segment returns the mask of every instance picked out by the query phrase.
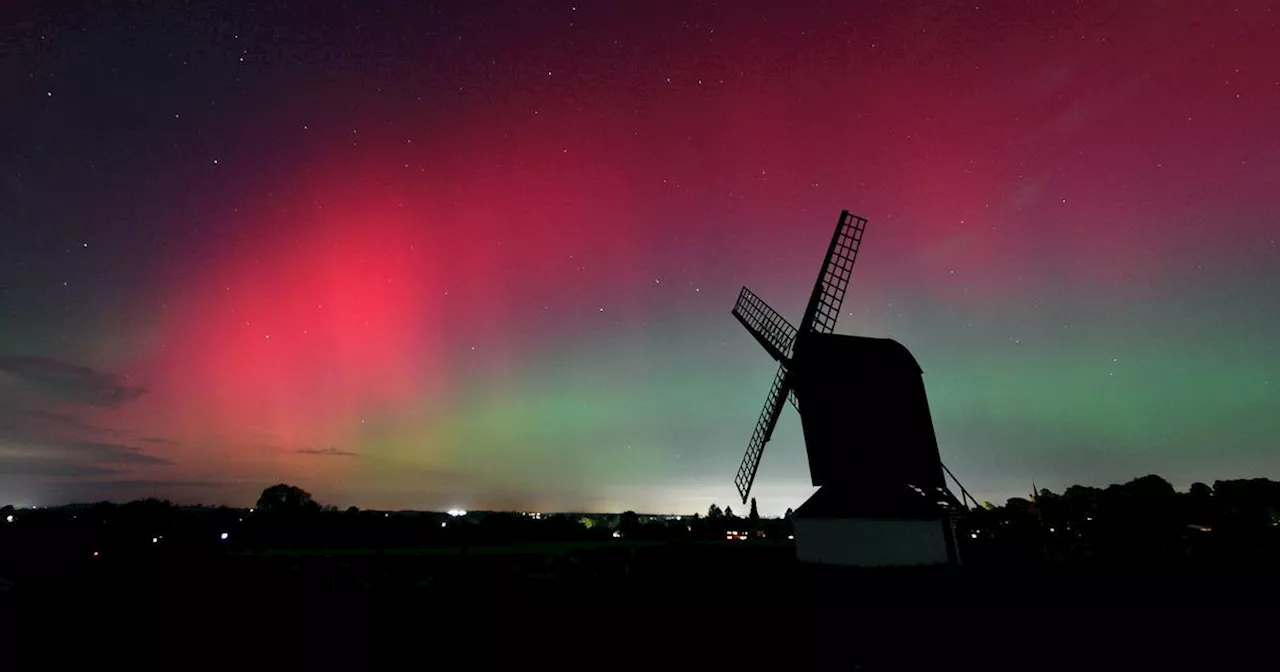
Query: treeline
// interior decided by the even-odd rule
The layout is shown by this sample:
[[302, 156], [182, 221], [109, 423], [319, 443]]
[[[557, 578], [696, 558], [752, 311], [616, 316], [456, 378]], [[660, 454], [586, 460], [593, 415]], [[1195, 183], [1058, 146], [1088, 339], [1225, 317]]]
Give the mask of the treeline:
[[279, 484], [265, 489], [253, 508], [179, 506], [165, 500], [149, 499], [117, 504], [106, 502], [41, 509], [0, 509], [0, 576], [17, 564], [27, 569], [132, 558], [154, 559], [293, 551], [324, 552], [391, 552], [428, 547], [451, 547], [462, 551], [481, 546], [570, 542], [657, 542], [672, 543], [715, 540], [784, 539], [790, 534], [789, 520], [737, 519], [714, 508], [711, 516], [642, 516], [630, 511], [619, 514], [532, 514], [516, 512], [389, 512], [327, 506], [315, 501], [309, 493], [293, 485]]
[[[492, 512], [387, 512], [323, 506], [302, 489], [281, 483], [266, 489], [252, 509], [178, 506], [152, 498], [123, 504], [102, 503], [35, 510], [0, 508], [0, 578], [18, 567], [43, 571], [101, 559], [185, 557], [264, 553], [281, 550], [389, 552], [426, 547], [452, 547], [464, 553], [474, 547], [555, 542], [747, 542], [784, 541], [792, 535], [790, 512], [782, 519], [761, 519], [753, 503], [746, 517], [712, 505], [705, 516], [642, 516], [630, 511], [619, 514], [531, 514]], [[1242, 568], [1280, 562], [1280, 483], [1266, 479], [1232, 480], [1193, 484], [1188, 492], [1177, 492], [1165, 479], [1152, 475], [1104, 488], [1073, 485], [1060, 494], [1044, 488], [1025, 498], [1011, 498], [1002, 506], [990, 505], [956, 516], [956, 530], [965, 564], [1033, 564], [1037, 563], [1157, 565]]]
[[990, 561], [1033, 561], [1136, 564], [1140, 565], [1259, 566], [1280, 560], [1280, 483], [1265, 478], [1216, 481], [1212, 486], [1195, 482], [1187, 492], [1179, 492], [1160, 476], [1150, 475], [1104, 488], [1073, 485], [1060, 494], [1044, 488], [1026, 498], [1010, 498], [1004, 506], [988, 505], [972, 514], [963, 533], [972, 558]]

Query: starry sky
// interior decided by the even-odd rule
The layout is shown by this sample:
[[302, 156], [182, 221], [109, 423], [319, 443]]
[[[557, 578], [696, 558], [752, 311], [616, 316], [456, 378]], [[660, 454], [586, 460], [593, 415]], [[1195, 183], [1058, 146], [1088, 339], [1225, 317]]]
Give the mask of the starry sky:
[[[1280, 10], [1262, 2], [631, 2], [5, 2], [0, 19], [0, 339], [0, 502], [31, 505], [150, 496], [248, 506], [265, 486], [282, 481], [306, 487], [320, 502], [364, 507], [689, 512], [737, 502], [732, 480], [776, 366], [728, 313], [743, 283], [796, 323], [841, 208], [870, 219], [838, 332], [899, 339], [923, 366], [942, 458], [978, 498], [1000, 502], [1037, 486], [1101, 485], [1155, 472], [1182, 488], [1195, 480], [1280, 475], [1280, 45]], [[786, 409], [754, 489], [766, 516], [799, 504], [811, 492], [797, 415]]]

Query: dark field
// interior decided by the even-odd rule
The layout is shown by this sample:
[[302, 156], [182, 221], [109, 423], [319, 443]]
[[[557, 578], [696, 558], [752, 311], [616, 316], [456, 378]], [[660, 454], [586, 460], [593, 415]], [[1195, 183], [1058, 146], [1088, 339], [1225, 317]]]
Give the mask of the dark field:
[[96, 604], [149, 605], [152, 613], [189, 615], [257, 611], [270, 605], [287, 605], [293, 619], [322, 621], [334, 615], [377, 617], [382, 610], [431, 605], [466, 611], [480, 606], [585, 607], [604, 609], [711, 607], [733, 606], [735, 595], [747, 595], [757, 603], [778, 606], [866, 607], [945, 606], [956, 599], [972, 607], [1017, 605], [1030, 591], [1061, 606], [1174, 606], [1194, 604], [1248, 606], [1273, 589], [1278, 574], [1273, 567], [1171, 564], [1149, 566], [1040, 562], [1021, 564], [971, 562], [960, 567], [856, 569], [807, 566], [796, 561], [792, 544], [784, 541], [710, 542], [552, 542], [494, 546], [388, 549], [276, 550], [216, 553], [174, 559], [160, 554], [93, 558], [32, 568], [0, 596], [8, 617], [76, 613]]
[[1244, 573], [1221, 568], [1169, 566], [1156, 569], [1088, 567], [1076, 564], [970, 565], [958, 568], [842, 570], [804, 566], [794, 561], [794, 549], [788, 542], [630, 542], [615, 540], [490, 546], [371, 550], [353, 549], [208, 553], [175, 558], [160, 554], [93, 558], [29, 568], [0, 597], [7, 660], [19, 662], [4, 669], [63, 669], [65, 656], [91, 655], [117, 661], [178, 650], [178, 655], [231, 655], [241, 661], [235, 669], [257, 669], [267, 665], [256, 656], [274, 656], [308, 669], [357, 669], [392, 666], [420, 647], [502, 647], [501, 638], [486, 632], [552, 628], [694, 627], [709, 614], [725, 625], [744, 618], [818, 620], [837, 630], [857, 623], [891, 631], [922, 618], [1023, 618], [1026, 613], [1045, 610], [1041, 619], [1059, 618], [1076, 609], [1210, 609], [1270, 608], [1277, 596], [1275, 572], [1262, 567]]

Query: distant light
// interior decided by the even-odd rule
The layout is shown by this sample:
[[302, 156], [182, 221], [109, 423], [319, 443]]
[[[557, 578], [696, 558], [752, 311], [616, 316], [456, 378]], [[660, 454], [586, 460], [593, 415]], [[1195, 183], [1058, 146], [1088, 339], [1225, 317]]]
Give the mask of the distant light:
[[159, 539], [159, 537], [153, 537], [152, 539], [152, 543], [154, 544], [158, 543]]
[[250, 508], [249, 511], [251, 513], [252, 513], [256, 510], [254, 508]]
[[467, 515], [467, 511], [459, 509], [452, 509], [447, 512], [450, 516], [455, 517], [459, 517]]
[[788, 540], [794, 540], [794, 535], [788, 535]]
[[226, 531], [220, 534], [220, 539], [224, 541], [228, 539], [229, 535]]
[[442, 529], [443, 528], [447, 527], [447, 522], [442, 522], [441, 525]]
[[7, 515], [6, 518], [6, 522], [9, 523], [13, 523], [15, 519], [13, 515]]
[[615, 531], [611, 534], [613, 538], [621, 538], [621, 534], [619, 531]]
[[98, 551], [94, 551], [92, 555], [94, 556], [92, 557], [97, 557], [99, 556], [99, 552]]
[[1087, 521], [1091, 521], [1093, 520], [1091, 516], [1087, 516], [1086, 519]]
[[979, 535], [975, 532], [974, 532], [970, 534], [972, 539], [977, 539]]
[[1050, 527], [1049, 530], [1052, 533], [1056, 532], [1054, 527]]

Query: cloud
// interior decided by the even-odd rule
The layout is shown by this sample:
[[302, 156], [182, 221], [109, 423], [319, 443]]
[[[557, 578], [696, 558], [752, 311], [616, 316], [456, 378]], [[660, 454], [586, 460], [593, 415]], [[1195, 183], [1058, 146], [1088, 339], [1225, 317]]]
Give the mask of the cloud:
[[300, 449], [295, 452], [309, 455], [326, 456], [355, 457], [360, 457], [359, 453], [341, 450], [336, 448], [331, 447], [322, 449]]
[[[39, 484], [37, 493], [29, 496], [31, 500], [49, 505], [57, 505], [75, 502], [94, 502], [103, 501], [124, 502], [151, 497], [182, 503], [196, 503], [202, 500], [230, 498], [234, 501], [251, 501], [249, 492], [236, 492], [236, 484], [224, 482], [195, 480], [142, 479], [116, 478], [107, 477], [48, 481]], [[22, 484], [16, 484], [9, 487], [16, 492], [23, 492]]]
[[97, 371], [89, 367], [45, 357], [0, 355], [0, 373], [6, 373], [30, 387], [38, 389], [66, 401], [94, 406], [113, 408], [137, 399], [147, 392], [144, 387], [127, 385], [118, 375]]
[[145, 454], [138, 448], [126, 445], [86, 441], [73, 441], [56, 444], [79, 459], [84, 459], [95, 463], [167, 465], [173, 464], [170, 460]]
[[68, 429], [95, 434], [102, 434], [114, 436], [123, 436], [130, 433], [122, 430], [88, 424], [66, 413], [53, 412], [40, 410], [27, 410], [21, 412], [25, 420], [22, 424], [29, 428], [34, 427], [43, 431]]
[[167, 480], [135, 479], [131, 480], [86, 481], [81, 484], [87, 489], [136, 490], [146, 491], [173, 488], [219, 488], [226, 487], [226, 483], [211, 481], [187, 480]]
[[180, 442], [174, 440], [158, 437], [142, 437], [141, 440], [149, 443], [163, 445], [172, 445], [174, 446], [181, 445]]
[[66, 478], [109, 475], [118, 473], [117, 469], [91, 464], [23, 455], [10, 455], [0, 454], [0, 472], [6, 476]]

